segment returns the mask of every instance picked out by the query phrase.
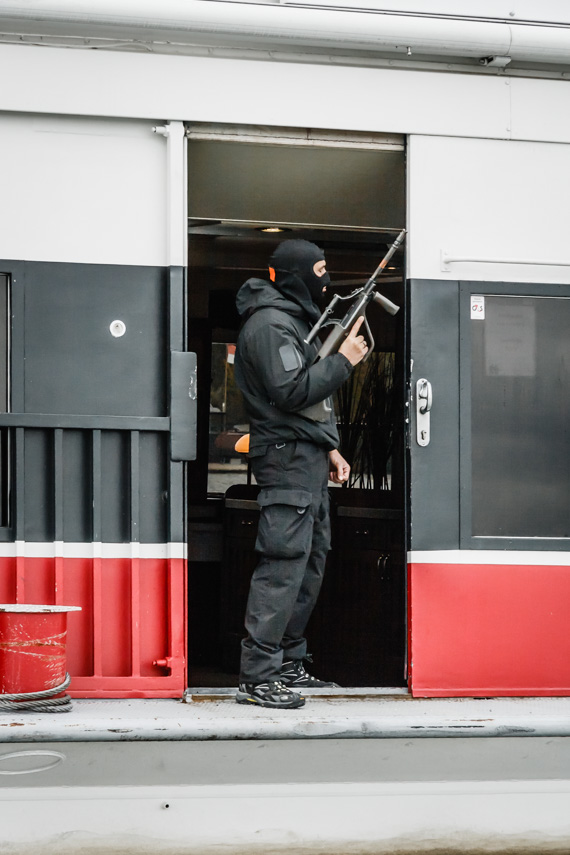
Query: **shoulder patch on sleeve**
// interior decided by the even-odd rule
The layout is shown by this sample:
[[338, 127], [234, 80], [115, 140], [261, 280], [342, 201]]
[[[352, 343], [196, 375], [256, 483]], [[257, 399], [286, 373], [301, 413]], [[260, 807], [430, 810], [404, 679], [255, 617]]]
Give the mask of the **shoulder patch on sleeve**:
[[286, 344], [279, 348], [279, 352], [283, 367], [286, 372], [292, 371], [302, 367], [302, 362], [301, 357], [294, 345], [290, 344]]

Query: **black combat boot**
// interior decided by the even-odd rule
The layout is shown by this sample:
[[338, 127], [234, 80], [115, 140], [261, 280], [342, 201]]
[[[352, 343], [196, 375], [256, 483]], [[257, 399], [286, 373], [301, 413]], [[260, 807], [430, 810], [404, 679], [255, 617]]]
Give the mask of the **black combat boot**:
[[240, 683], [239, 688], [236, 694], [236, 702], [242, 704], [248, 704], [274, 708], [289, 709], [293, 709], [301, 707], [305, 704], [305, 698], [290, 689], [282, 681], [278, 680], [257, 684]]
[[338, 688], [337, 684], [333, 682], [322, 681], [308, 674], [304, 666], [304, 661], [312, 662], [311, 656], [307, 655], [304, 659], [292, 660], [284, 660], [281, 667], [280, 676], [281, 682], [292, 689], [305, 688]]

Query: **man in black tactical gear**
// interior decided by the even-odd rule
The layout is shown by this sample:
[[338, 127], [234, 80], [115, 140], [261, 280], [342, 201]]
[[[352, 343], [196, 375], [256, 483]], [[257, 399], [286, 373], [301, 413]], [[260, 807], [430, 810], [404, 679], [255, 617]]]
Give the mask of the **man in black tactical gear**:
[[340, 484], [348, 478], [350, 467], [337, 450], [339, 438], [330, 397], [367, 353], [366, 341], [358, 332], [362, 320], [357, 321], [338, 351], [314, 363], [319, 346], [304, 343], [311, 327], [321, 315], [320, 305], [329, 280], [323, 250], [308, 241], [295, 239], [282, 242], [270, 258], [270, 282], [255, 278], [247, 280], [238, 293], [236, 305], [244, 321], [237, 343], [235, 362], [236, 381], [243, 394], [250, 421], [250, 448], [248, 456], [259, 489], [260, 520], [255, 548], [260, 558], [251, 582], [245, 621], [247, 636], [243, 641], [237, 702], [282, 708], [298, 708], [306, 702], [300, 691], [305, 688], [333, 686], [309, 675], [303, 665], [308, 649], [303, 635], [321, 586], [330, 539], [328, 479]]

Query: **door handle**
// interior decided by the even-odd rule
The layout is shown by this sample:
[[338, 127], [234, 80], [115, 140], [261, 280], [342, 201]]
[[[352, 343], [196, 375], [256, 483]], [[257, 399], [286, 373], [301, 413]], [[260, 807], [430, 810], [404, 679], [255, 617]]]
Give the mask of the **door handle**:
[[419, 446], [424, 447], [430, 444], [430, 416], [433, 400], [432, 385], [426, 378], [420, 378], [416, 384], [416, 440]]
[[197, 382], [196, 353], [190, 352], [179, 352], [171, 351], [171, 358], [170, 419], [171, 423], [170, 436], [170, 458], [174, 461], [190, 461], [196, 459], [197, 414]]
[[418, 398], [420, 402], [419, 411], [422, 414], [430, 412], [432, 407], [433, 400], [432, 387], [430, 382], [423, 378], [418, 381], [417, 390]]

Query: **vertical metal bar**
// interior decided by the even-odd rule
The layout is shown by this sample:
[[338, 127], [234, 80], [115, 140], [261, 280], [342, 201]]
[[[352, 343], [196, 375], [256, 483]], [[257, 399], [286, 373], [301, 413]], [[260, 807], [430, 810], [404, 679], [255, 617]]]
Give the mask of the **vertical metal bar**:
[[92, 433], [92, 542], [102, 542], [102, 432], [98, 429], [94, 429]]
[[[24, 393], [25, 350], [24, 345], [24, 319], [25, 297], [24, 290], [26, 263], [19, 264], [10, 262], [11, 273], [10, 305], [11, 315], [10, 344], [11, 353], [10, 364], [10, 411], [25, 412]], [[16, 428], [13, 435], [15, 444], [14, 453], [13, 492], [12, 501], [14, 537], [16, 542], [16, 602], [25, 602], [25, 428]]]
[[[188, 251], [187, 224], [188, 208], [187, 189], [188, 149], [185, 128], [182, 122], [172, 122], [168, 124], [169, 132], [167, 143], [168, 235], [169, 295], [168, 337], [170, 351], [184, 351], [187, 345], [187, 311], [186, 306]], [[169, 638], [168, 643], [169, 655], [176, 656], [172, 635], [172, 620], [174, 613], [172, 573], [173, 564], [171, 558], [172, 544], [184, 544], [186, 540], [185, 520], [186, 516], [186, 464], [170, 460], [168, 476], [168, 519], [166, 537], [168, 544], [169, 618]], [[184, 588], [187, 575], [184, 571]], [[187, 603], [185, 594], [182, 602]], [[187, 626], [184, 622], [184, 635]]]
[[[169, 314], [168, 318], [169, 346], [170, 350], [180, 351], [186, 348], [186, 315], [185, 304], [187, 257], [188, 246], [187, 231], [188, 201], [187, 196], [187, 162], [188, 152], [185, 128], [182, 122], [173, 121], [168, 124], [167, 149], [167, 199], [168, 221], [168, 258]], [[169, 542], [183, 542], [184, 538], [185, 499], [184, 480], [185, 466], [181, 463], [171, 462], [169, 474], [169, 529], [167, 536]]]
[[25, 385], [24, 381], [25, 365], [25, 347], [24, 326], [25, 296], [26, 262], [20, 263], [10, 262], [11, 276], [11, 284], [10, 295], [12, 320], [10, 334], [10, 347], [11, 351], [10, 366], [10, 412], [25, 412]]
[[24, 523], [25, 519], [25, 510], [24, 506], [25, 496], [25, 428], [15, 428], [15, 481], [14, 485], [15, 495], [15, 509], [14, 528], [15, 538], [17, 541], [25, 539]]
[[55, 604], [63, 604], [64, 566], [63, 551], [64, 529], [64, 500], [63, 491], [64, 487], [63, 468], [63, 429], [55, 429], [53, 437], [54, 471], [53, 497], [54, 503], [54, 548]]
[[[184, 522], [185, 518], [185, 467], [183, 463], [170, 461], [169, 474], [169, 508], [168, 519], [169, 523], [167, 535], [168, 542], [184, 542], [185, 534]], [[171, 350], [184, 350], [185, 344], [183, 315], [185, 315], [185, 301], [184, 297], [186, 281], [185, 271], [171, 268], [169, 272], [169, 337]]]
[[93, 648], [92, 655], [93, 675], [97, 677], [102, 676], [103, 618], [102, 552], [102, 439], [101, 430], [92, 430], [92, 485], [92, 554], [93, 638]]
[[[178, 565], [172, 559], [172, 551], [178, 548], [183, 550], [186, 542], [186, 463], [170, 460], [169, 446], [166, 457], [168, 468], [168, 509], [166, 537], [168, 544], [167, 552], [168, 604], [168, 630], [167, 655], [171, 660], [175, 673], [179, 674], [182, 680], [187, 681], [186, 664], [187, 632], [187, 570], [185, 565], [182, 571], [182, 578], [176, 573], [178, 585], [173, 584], [173, 568]], [[169, 272], [169, 316], [170, 324], [169, 337], [171, 350], [184, 350], [186, 346], [186, 271], [171, 268]], [[181, 607], [183, 612], [182, 625], [175, 638], [175, 624], [180, 618], [178, 611]], [[182, 606], [179, 604], [182, 593]], [[170, 446], [170, 436], [168, 442]]]
[[14, 502], [15, 511], [14, 530], [16, 545], [16, 603], [25, 603], [25, 532], [24, 528], [25, 518], [25, 509], [24, 505], [25, 497], [25, 428], [15, 428], [15, 455]]
[[177, 121], [172, 121], [167, 124], [168, 131], [166, 136], [167, 144], [167, 242], [168, 262], [169, 266], [186, 266], [188, 242], [187, 235], [187, 219], [188, 215], [187, 194], [187, 140], [185, 128], [183, 122]]
[[132, 624], [131, 635], [131, 667], [133, 676], [140, 676], [140, 637], [141, 633], [140, 620], [140, 436], [138, 431], [130, 431], [130, 474], [131, 566], [131, 620]]
[[6, 499], [8, 484], [9, 473], [8, 466], [8, 457], [6, 452], [8, 429], [1, 428], [0, 431], [0, 478], [1, 482], [0, 487], [0, 527], [5, 527], [7, 524], [7, 512], [8, 505]]
[[1, 480], [0, 491], [0, 526], [8, 528], [12, 523], [12, 517], [10, 505], [11, 487], [11, 483], [13, 475], [11, 461], [11, 444], [12, 436], [10, 428], [2, 428], [0, 431], [0, 476]]

